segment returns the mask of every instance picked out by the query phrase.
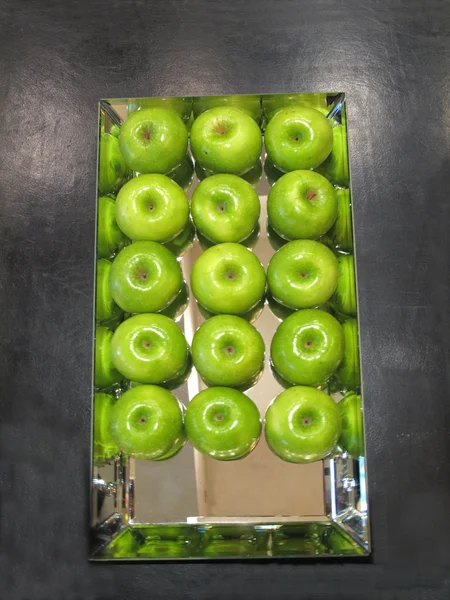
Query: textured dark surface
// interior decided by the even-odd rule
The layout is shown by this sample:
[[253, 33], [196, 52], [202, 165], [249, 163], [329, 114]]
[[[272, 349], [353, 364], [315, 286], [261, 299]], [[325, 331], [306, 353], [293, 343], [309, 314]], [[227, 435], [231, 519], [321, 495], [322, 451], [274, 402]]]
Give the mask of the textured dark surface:
[[[450, 583], [450, 408], [448, 372], [450, 341], [450, 200], [450, 3], [441, 1], [285, 0], [104, 1], [0, 0], [0, 239], [1, 539], [0, 600], [78, 600], [275, 598], [392, 599], [448, 600]], [[224, 563], [113, 565], [87, 564], [88, 478], [97, 108], [99, 97], [287, 91], [345, 90], [348, 94], [351, 154], [357, 240], [373, 545], [373, 557], [370, 563]]]

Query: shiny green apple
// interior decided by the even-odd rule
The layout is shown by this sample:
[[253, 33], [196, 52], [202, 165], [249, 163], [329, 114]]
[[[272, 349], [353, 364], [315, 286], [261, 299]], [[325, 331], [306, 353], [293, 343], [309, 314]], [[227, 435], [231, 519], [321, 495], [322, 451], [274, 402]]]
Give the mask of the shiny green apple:
[[345, 187], [349, 187], [349, 167], [348, 154], [347, 137], [346, 128], [342, 125], [332, 128], [333, 136], [333, 145], [331, 153], [325, 161], [318, 167], [318, 171], [330, 180], [335, 185]]
[[261, 373], [264, 365], [265, 347], [262, 336], [253, 325], [240, 317], [232, 315], [219, 315], [211, 318], [201, 325], [194, 335], [192, 343], [192, 356], [195, 368], [208, 385], [235, 387], [245, 389], [253, 385]]
[[191, 150], [195, 159], [201, 167], [215, 173], [229, 173], [241, 176], [252, 168], [260, 156], [262, 147], [261, 131], [253, 119], [246, 113], [236, 108], [218, 107], [209, 110], [201, 114], [194, 122], [191, 132]]
[[167, 174], [181, 164], [185, 157], [187, 148], [188, 136], [186, 127], [179, 115], [175, 111], [165, 108], [153, 107], [133, 112], [123, 124], [119, 136], [119, 144], [121, 153], [128, 167], [134, 171], [141, 173], [154, 173]]
[[348, 392], [338, 404], [340, 410], [342, 421], [342, 432], [339, 441], [340, 447], [354, 457], [364, 456], [364, 439], [363, 416], [361, 396], [353, 392]]
[[230, 96], [212, 96], [194, 97], [193, 102], [193, 107], [194, 117], [197, 118], [203, 113], [213, 108], [224, 107], [230, 107], [239, 109], [246, 113], [259, 124], [260, 122], [262, 113], [261, 100], [260, 96], [256, 95], [232, 95]]
[[305, 106], [294, 106], [289, 108], [285, 108], [278, 111], [268, 124], [265, 133], [265, 147], [270, 160], [276, 168], [284, 172], [316, 168], [326, 159], [332, 150], [333, 136], [331, 125], [325, 116], [315, 109]]
[[261, 435], [261, 421], [258, 409], [252, 400], [240, 391], [225, 387], [213, 387], [199, 393], [188, 404], [185, 417], [185, 427], [188, 438], [192, 445], [200, 452], [216, 460], [236, 460], [249, 454], [255, 447]]
[[251, 185], [238, 176], [229, 174], [220, 174], [209, 177], [200, 183], [194, 191], [191, 203], [191, 211], [194, 224], [199, 232], [214, 243], [231, 242], [242, 242], [251, 234], [257, 225], [260, 213], [260, 203], [258, 195]]
[[188, 123], [192, 108], [192, 98], [188, 97], [154, 97], [150, 98], [144, 98], [136, 99], [134, 103], [134, 109], [145, 109], [158, 107], [175, 111], [182, 119], [184, 123]]
[[356, 316], [357, 312], [356, 287], [354, 258], [351, 254], [339, 256], [338, 260], [339, 272], [336, 290], [330, 301], [333, 307], [338, 313], [351, 316]]
[[283, 108], [301, 106], [306, 106], [318, 110], [324, 114], [328, 114], [326, 93], [315, 93], [313, 94], [268, 94], [262, 96], [262, 102], [264, 117], [268, 123], [276, 113]]
[[169, 242], [179, 235], [187, 224], [189, 216], [189, 202], [184, 190], [167, 176], [159, 174], [145, 174], [134, 178], [122, 187], [116, 199], [116, 218], [118, 226], [127, 236], [135, 241]]
[[288, 240], [303, 239], [317, 239], [330, 229], [336, 220], [338, 208], [338, 202], [334, 187], [326, 178], [310, 170], [296, 170], [282, 176], [271, 188], [268, 196], [267, 207], [269, 224], [280, 236]]
[[113, 262], [109, 276], [109, 287], [112, 298], [127, 313], [149, 313], [158, 312], [165, 309], [175, 300], [183, 285], [183, 277], [180, 265], [173, 253], [162, 245], [155, 242], [142, 241], [132, 243], [120, 251]]
[[116, 137], [107, 133], [102, 133], [100, 137], [99, 152], [98, 189], [100, 195], [104, 195], [117, 192], [128, 179], [130, 175], [129, 169], [127, 167], [120, 151], [119, 143]]
[[109, 284], [109, 280], [112, 267], [112, 263], [105, 259], [101, 259], [97, 262], [96, 285], [96, 310], [95, 314], [97, 322], [105, 322], [120, 317], [122, 314], [122, 310], [117, 304], [112, 296]]
[[93, 409], [94, 413], [93, 424], [93, 456], [94, 464], [101, 466], [110, 460], [119, 453], [119, 449], [112, 437], [109, 428], [111, 411], [116, 401], [114, 397], [106, 393], [98, 392], [94, 394], [94, 402]]
[[359, 388], [361, 382], [360, 375], [359, 339], [358, 332], [358, 325], [356, 319], [350, 318], [341, 323], [344, 334], [344, 355], [342, 363], [336, 371], [335, 375], [339, 382], [345, 386], [345, 388], [353, 390]]
[[233, 243], [222, 243], [214, 246], [203, 252], [193, 265], [191, 272], [191, 290], [198, 302], [205, 308], [213, 313], [241, 315], [248, 312], [260, 301], [264, 294], [266, 281], [264, 269], [257, 256], [241, 244]]
[[304, 309], [296, 312], [286, 318], [278, 327], [271, 343], [271, 358], [273, 367], [282, 378], [293, 385], [319, 385], [325, 382], [333, 373], [341, 363], [344, 355], [344, 335], [340, 323], [330, 314], [318, 309]]
[[317, 389], [304, 386], [294, 386], [282, 392], [268, 407], [265, 417], [265, 436], [270, 449], [283, 460], [296, 463], [307, 463], [323, 459], [329, 455], [337, 444], [341, 430], [341, 418], [338, 406], [329, 395]]
[[338, 262], [332, 251], [321, 243], [311, 240], [296, 240], [286, 244], [275, 253], [270, 261], [267, 272], [268, 287], [271, 294], [276, 301], [283, 305], [293, 309], [312, 308], [326, 303], [335, 291], [338, 279]]
[[100, 390], [108, 388], [122, 381], [123, 377], [114, 367], [112, 360], [111, 349], [111, 341], [114, 333], [106, 327], [100, 326], [95, 328], [95, 351], [94, 374], [94, 387]]
[[[254, 188], [257, 186], [261, 178], [262, 172], [262, 162], [260, 157], [253, 167], [249, 171], [239, 176], [244, 180], [251, 184]], [[198, 179], [202, 181], [208, 177], [213, 176], [214, 172], [208, 170], [201, 167], [199, 163], [195, 163], [195, 172]]]
[[170, 453], [184, 436], [183, 429], [183, 412], [177, 399], [166, 389], [153, 385], [142, 385], [128, 390], [116, 402], [111, 412], [110, 425], [110, 431], [114, 440], [121, 450], [130, 456], [138, 459], [153, 460], [161, 458]]
[[121, 249], [128, 241], [126, 237], [120, 229], [117, 224], [115, 216], [115, 202], [113, 198], [109, 196], [100, 196], [98, 200], [97, 233], [97, 254], [99, 258], [110, 258], [116, 250]]
[[144, 384], [169, 384], [173, 380], [183, 375], [189, 363], [189, 349], [181, 329], [170, 319], [164, 315], [154, 314], [140, 314], [132, 317], [121, 323], [114, 333], [111, 343], [112, 362], [117, 370], [129, 380]]

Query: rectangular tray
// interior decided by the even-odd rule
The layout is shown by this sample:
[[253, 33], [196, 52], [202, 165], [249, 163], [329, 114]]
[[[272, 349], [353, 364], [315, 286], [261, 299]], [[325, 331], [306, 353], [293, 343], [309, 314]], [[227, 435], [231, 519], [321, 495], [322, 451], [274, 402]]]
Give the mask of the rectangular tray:
[[[285, 462], [272, 453], [263, 436], [249, 457], [235, 461], [215, 461], [194, 450], [188, 442], [180, 453], [172, 459], [160, 462], [131, 459], [121, 455], [103, 464], [93, 460], [91, 484], [91, 519], [92, 541], [90, 558], [96, 560], [134, 560], [175, 559], [364, 556], [370, 553], [365, 457], [353, 458], [339, 446], [330, 458], [308, 464], [296, 464]], [[284, 389], [274, 376], [270, 364], [269, 348], [272, 337], [281, 321], [266, 301], [254, 324], [263, 337], [266, 347], [265, 367], [262, 378], [245, 393], [258, 405], [262, 419], [269, 404]], [[273, 173], [267, 167], [255, 187], [261, 202], [260, 231], [253, 249], [266, 269], [277, 242], [272, 233], [272, 245], [268, 238], [266, 201]], [[347, 128], [345, 94], [302, 94], [301, 101], [322, 107], [335, 127]], [[119, 127], [140, 100], [104, 100], [100, 104], [100, 124], [106, 133], [115, 125]], [[195, 331], [205, 320], [189, 290], [189, 302], [183, 313], [175, 318], [190, 345]], [[172, 391], [185, 406], [200, 391], [207, 388], [194, 368], [184, 384]], [[191, 247], [179, 260], [188, 287], [192, 265], [203, 250], [196, 237]], [[339, 403], [346, 391], [334, 385], [325, 390]], [[110, 391], [118, 399], [127, 386], [114, 386]], [[187, 193], [189, 200], [199, 181], [195, 175]], [[263, 146], [261, 162], [265, 162], [266, 154]], [[117, 323], [108, 323], [113, 328]]]

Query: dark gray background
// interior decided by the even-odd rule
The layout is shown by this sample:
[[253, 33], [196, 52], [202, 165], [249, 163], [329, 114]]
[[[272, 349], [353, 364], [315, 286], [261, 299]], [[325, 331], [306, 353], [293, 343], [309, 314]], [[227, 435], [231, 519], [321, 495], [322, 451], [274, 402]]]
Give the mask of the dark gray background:
[[[442, 1], [284, 0], [188, 0], [68, 1], [0, 0], [0, 247], [1, 543], [0, 599], [9, 600], [272, 599], [449, 599], [450, 576], [450, 406], [448, 374], [450, 339], [449, 299], [450, 283], [450, 3]], [[366, 412], [368, 424], [369, 485], [374, 552], [370, 563], [217, 563], [124, 565], [88, 564], [87, 524], [97, 108], [99, 97], [307, 91], [342, 90], [348, 93], [351, 157], [356, 224]]]

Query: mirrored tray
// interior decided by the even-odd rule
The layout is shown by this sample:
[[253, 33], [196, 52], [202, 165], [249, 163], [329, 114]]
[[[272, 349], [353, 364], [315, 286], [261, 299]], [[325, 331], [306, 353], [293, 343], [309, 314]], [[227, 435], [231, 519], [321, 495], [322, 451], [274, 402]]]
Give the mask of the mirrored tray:
[[[340, 443], [326, 459], [306, 464], [296, 464], [282, 460], [271, 451], [263, 433], [255, 449], [242, 460], [218, 461], [201, 454], [188, 442], [176, 456], [164, 461], [136, 460], [118, 452], [112, 456], [105, 454], [101, 437], [107, 424], [101, 422], [95, 394], [103, 386], [93, 387], [93, 429], [91, 495], [91, 560], [126, 560], [367, 556], [370, 552], [366, 471], [366, 457], [352, 454]], [[326, 115], [335, 131], [339, 127], [346, 147], [340, 151], [335, 138], [334, 154], [341, 152], [348, 172], [345, 93], [329, 93], [255, 97], [226, 97], [232, 105], [245, 107], [248, 98], [257, 109], [256, 119], [263, 132], [270, 117], [267, 107], [273, 105], [309, 105]], [[270, 343], [277, 328], [289, 312], [267, 296], [252, 314], [252, 322], [264, 339], [266, 350], [264, 370], [257, 383], [245, 391], [258, 407], [262, 421], [269, 405], [286, 387], [275, 375], [270, 363]], [[248, 244], [266, 269], [276, 249], [285, 243], [267, 224], [267, 197], [271, 187], [282, 174], [268, 162], [263, 144], [261, 159], [247, 176], [259, 195], [261, 212], [258, 229]], [[188, 293], [176, 299], [170, 315], [181, 329], [190, 345], [194, 334], [208, 315], [198, 305], [190, 290], [190, 274], [193, 263], [205, 249], [205, 240], [199, 241], [194, 229], [189, 229], [177, 249], [185, 245], [184, 252], [179, 258]], [[121, 126], [131, 113], [147, 105], [148, 99], [112, 99], [100, 102], [100, 136], [117, 136]], [[194, 367], [187, 380], [171, 391], [185, 406], [206, 386]], [[333, 376], [322, 388], [337, 403], [350, 395], [361, 395], [360, 377], [355, 385], [345, 385]], [[185, 189], [189, 200], [199, 182], [200, 170], [195, 173], [191, 152], [184, 171], [172, 176]], [[187, 110], [184, 115], [189, 130], [193, 118], [191, 114], [192, 99], [161, 99], [176, 109]], [[131, 384], [123, 381], [100, 390], [111, 395], [114, 404]], [[337, 246], [331, 231], [320, 239], [339, 256], [349, 252]], [[129, 174], [120, 182], [120, 172], [112, 189], [98, 191], [98, 197], [107, 194], [112, 198]], [[127, 315], [95, 323], [114, 330]], [[344, 182], [336, 183], [333, 168], [321, 170], [338, 189]], [[333, 313], [342, 322], [349, 318], [328, 305], [321, 308]], [[102, 162], [106, 146], [99, 142], [99, 169]], [[221, 106], [217, 96], [212, 103]], [[350, 239], [354, 235], [350, 221]]]

